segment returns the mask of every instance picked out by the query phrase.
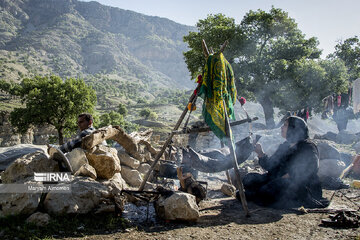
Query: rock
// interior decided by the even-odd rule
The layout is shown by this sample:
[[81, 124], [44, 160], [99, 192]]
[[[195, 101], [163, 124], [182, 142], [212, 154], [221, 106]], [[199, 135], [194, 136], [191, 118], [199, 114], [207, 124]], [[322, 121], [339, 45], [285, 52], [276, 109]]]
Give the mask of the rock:
[[86, 163], [84, 164], [75, 172], [74, 176], [87, 176], [95, 180], [97, 177], [96, 171], [95, 168], [94, 168], [90, 165]]
[[[41, 194], [40, 192], [36, 192], [32, 193], [26, 192], [12, 193], [9, 191], [9, 193], [0, 193], [0, 217], [3, 217], [11, 215], [26, 214], [31, 214], [35, 212], [40, 202]], [[30, 183], [35, 186], [44, 187], [42, 183], [32, 181], [32, 176], [26, 179], [21, 181], [24, 185]], [[6, 189], [2, 189], [1, 192], [8, 192]], [[2, 187], [6, 187], [5, 183]], [[11, 185], [10, 188], [14, 188]]]
[[336, 159], [340, 160], [340, 154], [337, 149], [328, 143], [329, 142], [323, 141], [316, 141], [316, 144], [318, 148], [320, 157], [320, 160], [325, 159]]
[[354, 144], [353, 147], [353, 148], [356, 152], [358, 155], [360, 152], [360, 142], [358, 142]]
[[14, 161], [5, 171], [2, 175], [2, 183], [13, 183], [18, 181], [23, 180], [30, 176], [33, 177], [35, 172], [58, 172], [58, 166], [57, 162], [51, 160], [42, 152], [33, 152], [35, 153], [30, 153]]
[[169, 197], [168, 198], [160, 197], [158, 201], [155, 202], [155, 208], [157, 216], [165, 220], [171, 220], [192, 221], [196, 221], [199, 217], [199, 210], [195, 200], [195, 196], [187, 193], [180, 192], [176, 192]]
[[107, 139], [113, 140], [117, 142], [129, 153], [133, 156], [136, 157], [139, 155], [138, 150], [138, 144], [137, 140], [132, 137], [125, 132], [120, 126], [109, 126], [98, 129], [91, 134], [86, 136], [82, 139], [82, 148], [88, 150], [92, 149], [96, 146], [100, 144], [105, 140], [109, 140]]
[[65, 155], [68, 159], [70, 163], [72, 169], [74, 173], [78, 170], [80, 169], [80, 167], [84, 165], [89, 163], [87, 158], [86, 157], [84, 150], [80, 148], [75, 148], [70, 152]]
[[145, 174], [150, 170], [151, 166], [147, 163], [143, 163], [137, 168], [139, 169], [137, 169], [140, 173]]
[[150, 152], [146, 152], [144, 155], [145, 162], [146, 161], [150, 161], [152, 157], [151, 153]]
[[111, 198], [111, 194], [108, 188], [103, 184], [90, 178], [77, 176], [71, 183], [71, 193], [65, 194], [60, 194], [51, 190], [46, 196], [44, 203], [44, 207], [47, 212], [53, 214], [84, 214], [89, 212], [96, 208], [100, 204], [103, 199]]
[[235, 194], [236, 189], [235, 186], [232, 185], [227, 183], [224, 183], [221, 188], [221, 192], [226, 195], [229, 196], [234, 196]]
[[15, 146], [9, 147], [4, 147], [0, 148], [0, 171], [4, 170], [13, 162], [17, 159], [21, 157], [30, 153], [37, 152], [42, 152], [46, 155], [47, 147], [45, 146], [41, 146], [29, 144], [20, 144]]
[[26, 223], [31, 223], [37, 226], [42, 227], [48, 225], [48, 224], [50, 221], [50, 215], [46, 213], [37, 212], [33, 214], [26, 219]]
[[115, 173], [113, 177], [112, 178], [108, 180], [105, 180], [99, 181], [110, 189], [108, 190], [111, 191], [113, 194], [120, 193], [120, 191], [126, 187], [126, 183], [124, 179], [122, 178], [121, 173]]
[[120, 161], [117, 155], [117, 149], [102, 145], [98, 145], [91, 149], [90, 151], [86, 152], [86, 156], [88, 160], [90, 165], [95, 168], [97, 175], [98, 178], [111, 179], [114, 175], [114, 174], [121, 171], [120, 162]]
[[340, 160], [344, 162], [346, 166], [348, 166], [352, 163], [353, 159], [353, 156], [351, 154], [347, 153], [345, 153], [341, 152], [340, 155]]
[[336, 142], [342, 144], [351, 144], [357, 140], [357, 136], [354, 134], [350, 133], [347, 131], [340, 131], [336, 138]]
[[135, 187], [139, 187], [141, 184], [143, 180], [139, 172], [139, 171], [136, 170], [126, 166], [123, 166], [121, 170], [121, 175], [128, 185]]
[[346, 166], [344, 162], [337, 159], [324, 159], [320, 161], [318, 175], [320, 179], [320, 180], [326, 177], [329, 177], [338, 178]]
[[140, 165], [140, 161], [132, 157], [126, 153], [122, 152], [120, 152], [119, 151], [118, 156], [120, 160], [121, 165], [124, 165], [134, 169], [137, 169]]
[[324, 139], [336, 142], [337, 134], [333, 132], [329, 132], [331, 131], [328, 132], [321, 137], [323, 139]]

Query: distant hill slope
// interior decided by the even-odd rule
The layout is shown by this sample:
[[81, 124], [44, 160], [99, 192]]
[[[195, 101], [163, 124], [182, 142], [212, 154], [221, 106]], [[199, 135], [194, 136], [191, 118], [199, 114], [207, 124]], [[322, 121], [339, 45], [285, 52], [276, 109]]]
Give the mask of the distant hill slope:
[[145, 84], [161, 87], [171, 87], [176, 86], [180, 88], [191, 85], [189, 78], [189, 73], [184, 62], [182, 52], [186, 51], [186, 45], [181, 39], [191, 31], [195, 31], [194, 27], [187, 26], [176, 23], [168, 19], [148, 16], [131, 11], [105, 6], [95, 2], [82, 2], [74, 0], [0, 0], [0, 78], [18, 80], [25, 76], [53, 73], [65, 77], [93, 74], [115, 74], [123, 79], [137, 80]]

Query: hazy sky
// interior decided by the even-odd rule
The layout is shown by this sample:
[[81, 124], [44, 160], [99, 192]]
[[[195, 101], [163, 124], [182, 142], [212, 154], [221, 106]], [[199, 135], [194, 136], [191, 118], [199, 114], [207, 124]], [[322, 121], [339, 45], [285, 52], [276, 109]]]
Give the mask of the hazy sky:
[[356, 35], [360, 37], [360, 0], [220, 0], [137, 0], [97, 0], [100, 4], [116, 7], [141, 13], [152, 16], [164, 17], [172, 20], [178, 23], [194, 26], [198, 20], [206, 18], [208, 14], [222, 13], [235, 19], [236, 23], [240, 23], [244, 15], [250, 10], [255, 10], [260, 9], [268, 11], [272, 5], [277, 8], [280, 8], [288, 12], [290, 17], [295, 19], [299, 28], [308, 38], [313, 36], [317, 37], [320, 43], [319, 47], [323, 50], [323, 59], [328, 54], [334, 51], [334, 47], [338, 40], [345, 39]]

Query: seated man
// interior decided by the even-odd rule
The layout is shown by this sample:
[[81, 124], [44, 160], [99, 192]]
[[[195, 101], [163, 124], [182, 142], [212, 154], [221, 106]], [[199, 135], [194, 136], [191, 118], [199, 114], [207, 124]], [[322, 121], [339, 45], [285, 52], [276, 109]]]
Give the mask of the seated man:
[[79, 114], [77, 123], [80, 131], [76, 138], [64, 144], [58, 148], [52, 145], [48, 145], [48, 153], [50, 154], [50, 158], [58, 161], [59, 166], [59, 170], [63, 172], [72, 172], [78, 170], [74, 168], [75, 162], [79, 162], [80, 158], [84, 158], [83, 154], [75, 154], [72, 158], [68, 154], [64, 155], [64, 153], [70, 153], [73, 149], [81, 147], [82, 138], [90, 134], [96, 130], [92, 125], [93, 123], [93, 119], [92, 115], [87, 113]]
[[329, 204], [328, 200], [323, 198], [321, 185], [317, 174], [319, 167], [319, 155], [317, 147], [309, 138], [307, 125], [304, 120], [296, 116], [289, 116], [281, 128], [281, 135], [287, 140], [281, 144], [275, 153], [270, 157], [265, 154], [260, 144], [256, 144], [255, 151], [258, 154], [260, 166], [268, 172], [264, 174], [250, 173], [245, 176], [243, 180], [244, 187], [247, 200], [255, 202], [260, 205], [269, 206], [280, 208], [288, 208], [304, 206], [305, 207], [325, 207]]
[[95, 128], [92, 126], [93, 122], [93, 118], [91, 114], [83, 113], [78, 116], [78, 120], [77, 122], [80, 132], [75, 139], [72, 140], [64, 144], [60, 147], [60, 150], [64, 153], [72, 151], [74, 148], [78, 148], [81, 147], [81, 142], [82, 138], [90, 134], [95, 131]]

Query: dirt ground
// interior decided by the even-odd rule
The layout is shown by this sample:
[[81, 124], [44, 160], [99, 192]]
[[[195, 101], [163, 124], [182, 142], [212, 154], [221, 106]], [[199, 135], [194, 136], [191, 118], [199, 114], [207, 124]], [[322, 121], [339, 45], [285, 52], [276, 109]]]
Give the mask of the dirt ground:
[[[330, 213], [312, 213], [302, 214], [298, 211], [292, 210], [282, 210], [260, 207], [250, 202], [248, 204], [250, 212], [250, 217], [246, 217], [239, 201], [234, 198], [223, 195], [219, 190], [222, 183], [223, 179], [215, 177], [206, 177], [202, 180], [208, 180], [208, 199], [200, 203], [200, 219], [195, 223], [166, 222], [159, 220], [151, 219], [147, 221], [133, 222], [132, 227], [125, 230], [121, 230], [100, 235], [89, 235], [79, 239], [180, 239], [355, 239], [360, 240], [360, 228], [351, 228], [345, 229], [325, 227], [321, 225], [321, 220], [328, 217]], [[356, 210], [359, 214], [360, 198], [360, 189], [351, 188], [336, 191], [329, 208], [334, 209], [341, 209]], [[324, 197], [325, 195], [329, 200], [335, 191], [324, 190]]]

